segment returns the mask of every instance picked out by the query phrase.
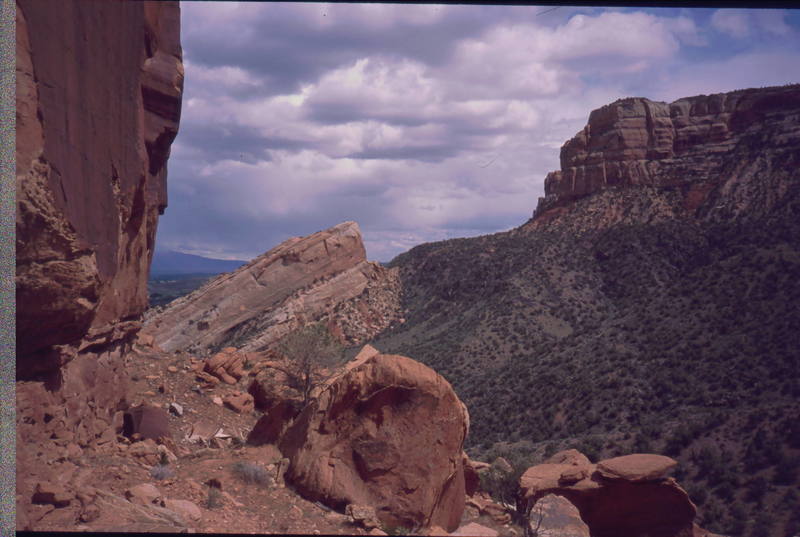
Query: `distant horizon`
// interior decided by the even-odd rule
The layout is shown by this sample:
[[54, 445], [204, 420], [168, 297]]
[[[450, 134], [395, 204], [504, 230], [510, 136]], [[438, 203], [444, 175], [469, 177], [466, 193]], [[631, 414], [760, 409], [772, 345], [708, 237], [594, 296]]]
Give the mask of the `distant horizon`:
[[[214, 255], [226, 255], [224, 254], [214, 254], [206, 255], [178, 250], [170, 249], [165, 249], [157, 243], [154, 251], [154, 255], [163, 255], [169, 253], [174, 253], [207, 259], [221, 261], [235, 261], [248, 262], [257, 257], [273, 249], [289, 239], [305, 237], [317, 232], [324, 231], [338, 224], [338, 223], [327, 227], [313, 231], [305, 235], [293, 235], [288, 237], [247, 259], [235, 257], [214, 257]], [[509, 231], [526, 223], [522, 222], [510, 228], [493, 231], [489, 231], [475, 235], [456, 236], [428, 241], [413, 245], [407, 250], [400, 251], [390, 259], [384, 260], [371, 259], [367, 253], [367, 260], [382, 263], [389, 263], [395, 258], [400, 255], [417, 246], [431, 242], [438, 242], [446, 240], [462, 238], [467, 238], [502, 232]], [[341, 223], [349, 220], [343, 220]]]
[[800, 54], [800, 14], [795, 10], [683, 8], [622, 8], [543, 6], [252, 3], [182, 3], [185, 86], [181, 124], [168, 164], [169, 204], [159, 223], [156, 247], [212, 259], [249, 260], [294, 236], [305, 236], [347, 220], [356, 220], [361, 227], [368, 259], [385, 263], [418, 244], [506, 231], [523, 224], [534, 212], [547, 172], [559, 169], [559, 148], [586, 125], [590, 111], [628, 96], [668, 102], [684, 97], [795, 83], [797, 58]]

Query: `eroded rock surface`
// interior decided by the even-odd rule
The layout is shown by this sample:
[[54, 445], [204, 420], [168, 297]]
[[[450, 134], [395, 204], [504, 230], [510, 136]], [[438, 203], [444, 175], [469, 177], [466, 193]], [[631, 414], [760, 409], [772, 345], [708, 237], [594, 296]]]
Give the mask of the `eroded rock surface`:
[[347, 222], [303, 238], [292, 238], [231, 273], [221, 275], [193, 293], [178, 299], [149, 316], [145, 328], [166, 351], [181, 349], [206, 355], [227, 346], [234, 346], [243, 351], [264, 351], [305, 322], [324, 320], [333, 334], [350, 344], [357, 343], [377, 334], [399, 318], [399, 285], [396, 272], [367, 260], [359, 228], [355, 222]]
[[[139, 318], [147, 304], [146, 280], [159, 216], [166, 206], [166, 160], [179, 123], [183, 78], [178, 2], [43, 2], [20, 0], [16, 1], [16, 387], [17, 446], [41, 446], [41, 450], [17, 450], [17, 489], [31, 490], [30, 469], [45, 462], [36, 458], [51, 449], [66, 449], [68, 454], [80, 454], [84, 448], [110, 444], [123, 427], [127, 380], [124, 355], [141, 325]], [[17, 505], [21, 529], [37, 507], [23, 501]]]
[[576, 507], [563, 497], [552, 494], [548, 494], [536, 502], [530, 513], [530, 520], [531, 526], [536, 532], [536, 537], [590, 537], [589, 528], [582, 520]]
[[583, 521], [588, 525], [591, 535], [601, 537], [625, 535], [631, 537], [691, 537], [696, 509], [686, 493], [667, 473], [677, 463], [667, 457], [648, 454], [634, 454], [592, 464], [582, 455], [574, 450], [556, 454], [544, 463], [530, 468], [520, 477], [521, 500], [532, 506], [548, 494], [563, 496], [577, 508]]
[[62, 430], [84, 445], [110, 426], [124, 393], [125, 378], [117, 345], [128, 343], [140, 326], [137, 318], [147, 305], [146, 282], [158, 216], [167, 204], [165, 159], [178, 126], [183, 76], [179, 38], [179, 8], [177, 3], [71, 2], [52, 4], [20, 0], [17, 4], [17, 213], [16, 218], [17, 380], [17, 395], [22, 440], [29, 440], [26, 425], [47, 424], [47, 428]]
[[[593, 111], [585, 128], [561, 148], [561, 170], [549, 173], [545, 181], [545, 197], [540, 198], [533, 222], [546, 222], [561, 213], [574, 201], [613, 187], [672, 189], [677, 202], [659, 208], [660, 199], [642, 210], [651, 219], [656, 212], [677, 212], [701, 217], [728, 218], [744, 214], [757, 215], [774, 208], [796, 176], [800, 158], [796, 149], [800, 141], [800, 84], [778, 87], [760, 88], [684, 98], [671, 103], [656, 102], [643, 98], [622, 99]], [[622, 213], [607, 218], [623, 218]]]
[[462, 447], [468, 428], [468, 416], [466, 410], [447, 381], [431, 369], [407, 357], [381, 354], [369, 347], [326, 384], [319, 397], [303, 410], [279, 441], [280, 450], [292, 461], [286, 477], [303, 495], [341, 509], [350, 504], [374, 506], [379, 519], [386, 525], [416, 528], [438, 525], [450, 531], [457, 529], [464, 506], [465, 497]]
[[16, 229], [17, 253], [17, 373], [22, 379], [58, 369], [59, 359], [49, 359], [55, 345], [99, 345], [134, 331], [138, 325], [121, 326], [121, 322], [135, 319], [147, 305], [146, 278], [152, 254], [158, 216], [167, 205], [165, 161], [178, 127], [183, 79], [178, 4], [171, 2], [107, 2], [95, 3], [67, 2], [54, 5], [20, 0], [17, 4], [17, 202]]

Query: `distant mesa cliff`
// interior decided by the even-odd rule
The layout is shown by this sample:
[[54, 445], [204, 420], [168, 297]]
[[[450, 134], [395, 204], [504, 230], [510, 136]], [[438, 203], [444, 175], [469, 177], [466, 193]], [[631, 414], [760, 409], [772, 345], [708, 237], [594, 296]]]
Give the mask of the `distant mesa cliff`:
[[762, 213], [772, 208], [791, 180], [796, 180], [800, 157], [797, 148], [800, 143], [800, 84], [683, 98], [669, 104], [641, 98], [622, 99], [593, 111], [585, 128], [561, 148], [561, 170], [549, 173], [545, 181], [545, 197], [540, 198], [533, 220], [548, 221], [578, 200], [613, 187], [655, 187], [672, 189], [679, 193], [683, 213], [707, 217], [719, 209], [722, 217], [750, 213]]
[[187, 296], [180, 298], [147, 316], [146, 330], [164, 350], [171, 351], [179, 349], [206, 354], [230, 346], [249, 351], [265, 350], [306, 321], [325, 320], [333, 333], [349, 344], [357, 344], [375, 335], [399, 318], [399, 285], [396, 271], [387, 269], [367, 259], [359, 228], [355, 222], [346, 222], [303, 238], [291, 238], [231, 273], [221, 275]]

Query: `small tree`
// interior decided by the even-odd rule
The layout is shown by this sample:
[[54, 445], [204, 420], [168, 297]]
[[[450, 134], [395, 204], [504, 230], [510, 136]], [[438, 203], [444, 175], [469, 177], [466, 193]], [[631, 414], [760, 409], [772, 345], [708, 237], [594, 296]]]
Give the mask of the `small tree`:
[[514, 522], [521, 526], [524, 530], [526, 537], [536, 536], [536, 530], [531, 525], [530, 517], [531, 505], [522, 497], [519, 481], [522, 474], [531, 466], [532, 462], [530, 455], [524, 453], [524, 450], [509, 448], [497, 450], [490, 448], [490, 452], [496, 453], [500, 450], [505, 455], [496, 458], [489, 468], [480, 475], [481, 485], [482, 490], [488, 492], [492, 498], [510, 509]]
[[312, 391], [328, 377], [331, 369], [341, 361], [343, 350], [342, 346], [333, 338], [325, 326], [319, 323], [312, 323], [286, 336], [279, 345], [279, 350], [286, 358], [288, 362], [286, 368], [281, 369], [287, 376], [291, 386], [301, 392], [304, 404], [308, 403]]

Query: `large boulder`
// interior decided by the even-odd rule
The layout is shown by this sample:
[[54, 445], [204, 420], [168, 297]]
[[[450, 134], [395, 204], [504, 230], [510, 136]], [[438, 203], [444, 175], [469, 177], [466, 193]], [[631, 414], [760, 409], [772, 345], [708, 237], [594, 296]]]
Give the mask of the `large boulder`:
[[610, 537], [622, 535], [629, 537], [691, 537], [696, 509], [686, 492], [671, 478], [665, 474], [677, 464], [674, 460], [659, 455], [637, 454], [602, 461], [595, 465], [579, 453], [573, 451], [556, 454], [543, 464], [531, 467], [520, 477], [521, 501], [533, 506], [549, 493], [565, 497], [577, 508], [583, 521], [587, 524], [592, 535], [598, 537]]
[[284, 371], [288, 369], [289, 364], [283, 360], [261, 362], [251, 373], [254, 377], [248, 388], [248, 393], [253, 396], [255, 407], [265, 413], [275, 406], [284, 403], [289, 403], [299, 408], [303, 403], [303, 396], [298, 389], [292, 387], [292, 382], [290, 378]]
[[432, 369], [407, 357], [381, 354], [371, 348], [366, 348], [336, 376], [327, 382], [319, 396], [306, 407], [280, 439], [279, 448], [292, 461], [286, 478], [305, 496], [342, 510], [348, 504], [370, 505], [375, 508], [379, 519], [386, 525], [418, 528], [437, 525], [452, 531], [457, 528], [464, 506], [465, 495], [462, 448], [468, 429], [468, 413], [449, 383]]
[[480, 476], [478, 472], [478, 469], [469, 458], [467, 454], [463, 452], [462, 457], [462, 465], [464, 470], [465, 492], [467, 496], [473, 496], [480, 488]]
[[631, 454], [601, 461], [597, 465], [597, 470], [605, 479], [621, 479], [633, 482], [653, 481], [664, 477], [671, 470], [677, 466], [677, 461], [665, 456], [654, 454]]
[[138, 438], [155, 440], [172, 438], [169, 421], [169, 417], [166, 411], [162, 408], [146, 404], [142, 404], [124, 413], [124, 427], [123, 432], [125, 436], [132, 437], [138, 434]]
[[286, 428], [299, 413], [300, 407], [287, 400], [279, 403], [273, 406], [264, 414], [260, 417], [248, 435], [247, 439], [247, 443], [253, 445], [273, 444], [278, 442]]
[[589, 528], [582, 520], [576, 507], [565, 498], [553, 494], [549, 494], [538, 500], [533, 507], [530, 514], [531, 527], [536, 531], [535, 536], [540, 537], [590, 537]]

